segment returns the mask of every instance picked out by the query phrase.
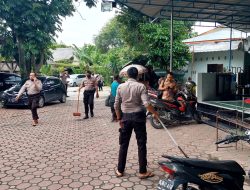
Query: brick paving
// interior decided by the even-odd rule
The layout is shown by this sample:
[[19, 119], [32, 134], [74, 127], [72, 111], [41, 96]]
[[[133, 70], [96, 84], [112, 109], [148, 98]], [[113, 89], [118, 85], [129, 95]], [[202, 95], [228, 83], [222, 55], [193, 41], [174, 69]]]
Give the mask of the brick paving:
[[[118, 190], [148, 190], [155, 189], [159, 180], [164, 177], [164, 172], [160, 170], [157, 163], [161, 158], [161, 154], [175, 155], [182, 156], [164, 131], [155, 129], [147, 122], [148, 138], [148, 168], [156, 173], [154, 177], [146, 180], [141, 180], [137, 177], [138, 171], [137, 145], [133, 134], [131, 141], [128, 154], [125, 177], [120, 178], [116, 178], [114, 172], [117, 163], [118, 143], [118, 124], [110, 122], [111, 115], [110, 109], [104, 106], [104, 101], [107, 90], [100, 93], [101, 97], [96, 101], [95, 108], [95, 117], [87, 120], [82, 120], [82, 117], [73, 117], [72, 113], [76, 111], [75, 92], [71, 92], [68, 102], [64, 104], [56, 102], [39, 109], [40, 122], [39, 126], [33, 127], [30, 119], [31, 115], [29, 110], [22, 108], [16, 108], [0, 109], [0, 190], [11, 189], [40, 190], [46, 189], [51, 190], [93, 190], [107, 189]], [[204, 124], [196, 125], [194, 124], [175, 127], [169, 129], [179, 144], [190, 157], [208, 159], [232, 159], [237, 161], [247, 171], [250, 167], [250, 146], [240, 142], [237, 150], [234, 148], [220, 149], [217, 152], [214, 145], [215, 139], [215, 129]], [[247, 179], [244, 188], [246, 190], [250, 189], [250, 185]], [[81, 111], [83, 115], [82, 100], [81, 102]]]

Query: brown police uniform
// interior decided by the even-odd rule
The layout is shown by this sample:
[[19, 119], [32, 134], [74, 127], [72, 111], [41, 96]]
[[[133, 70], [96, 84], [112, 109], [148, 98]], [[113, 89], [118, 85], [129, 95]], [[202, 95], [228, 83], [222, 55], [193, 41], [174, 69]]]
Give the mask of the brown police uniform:
[[94, 96], [97, 85], [97, 82], [95, 77], [90, 77], [92, 78], [85, 77], [85, 78], [82, 83], [82, 86], [85, 87], [84, 90], [84, 95], [83, 99], [85, 110], [85, 116], [88, 117], [89, 109], [90, 111], [91, 117], [95, 116], [94, 115], [93, 108], [94, 110]]
[[34, 120], [38, 120], [39, 118], [37, 113], [37, 109], [39, 105], [40, 92], [42, 89], [42, 85], [41, 81], [37, 79], [36, 81], [27, 80], [23, 86], [21, 88], [18, 94], [19, 97], [26, 91], [28, 98], [28, 106], [30, 107], [32, 114], [33, 121]]
[[147, 141], [146, 124], [146, 116], [145, 107], [149, 106], [149, 101], [145, 85], [141, 84], [134, 79], [129, 78], [127, 82], [119, 85], [118, 87], [114, 106], [117, 111], [121, 102], [122, 118], [123, 127], [119, 129], [120, 133], [119, 141], [120, 147], [119, 153], [118, 168], [119, 172], [123, 173], [125, 168], [127, 154], [129, 143], [133, 129], [135, 132], [138, 146], [139, 168], [140, 173], [147, 173], [147, 150], [146, 145]]

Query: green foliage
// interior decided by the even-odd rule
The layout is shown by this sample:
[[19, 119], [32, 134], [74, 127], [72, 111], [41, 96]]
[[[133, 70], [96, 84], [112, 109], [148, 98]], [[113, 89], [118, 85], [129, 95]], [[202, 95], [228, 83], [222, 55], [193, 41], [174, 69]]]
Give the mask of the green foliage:
[[103, 27], [98, 35], [99, 36], [96, 36], [94, 40], [96, 48], [102, 53], [107, 53], [110, 49], [120, 47], [124, 45], [123, 41], [120, 35], [121, 35], [121, 29], [122, 27], [121, 23], [117, 22], [117, 18], [115, 17]]
[[96, 50], [95, 46], [91, 45], [85, 45], [81, 48], [78, 48], [78, 47], [74, 45], [74, 54], [78, 59], [80, 63], [81, 64], [86, 65], [84, 66], [88, 67], [93, 64], [93, 53], [94, 55]]
[[139, 29], [140, 24], [147, 23], [148, 23], [149, 20], [150, 19], [145, 16], [144, 16], [140, 13], [132, 9], [129, 9], [125, 7], [122, 8], [122, 13], [117, 16], [117, 21], [119, 26], [120, 24], [121, 28], [120, 29], [121, 33], [120, 35], [122, 39], [126, 44], [126, 45], [131, 47], [137, 50], [143, 50], [144, 45], [143, 40], [141, 35], [141, 31]]
[[[152, 64], [159, 67], [167, 68], [169, 66], [170, 54], [170, 22], [165, 20], [158, 23], [151, 23], [141, 24], [140, 27], [141, 33], [143, 37], [143, 40], [145, 44], [145, 49]], [[188, 47], [182, 42], [185, 38], [186, 40], [189, 36], [189, 32], [190, 28], [186, 27], [185, 22], [179, 21], [174, 22], [173, 43], [173, 65], [174, 69], [178, 69], [183, 67], [191, 58]]]
[[74, 74], [80, 74], [85, 73], [85, 69], [83, 69], [80, 67], [71, 67], [73, 71]]
[[50, 49], [54, 50], [58, 48], [68, 48], [72, 46], [68, 46], [64, 44], [60, 44], [54, 43], [50, 46]]
[[44, 75], [51, 75], [51, 65], [42, 65], [41, 69], [40, 67], [40, 72]]
[[[149, 59], [150, 64], [162, 68], [166, 68], [169, 66], [170, 44], [170, 22], [166, 20], [160, 20], [154, 23], [150, 23], [148, 18], [133, 10], [123, 7], [121, 14], [116, 17], [115, 21], [118, 22], [115, 26], [120, 26], [118, 31], [122, 34], [114, 36], [117, 37], [122, 38], [120, 41], [124, 42], [123, 47], [129, 47], [131, 52], [132, 51], [136, 52], [129, 55], [134, 54], [135, 56], [142, 55], [146, 55]], [[173, 49], [173, 63], [174, 69], [179, 69], [183, 67], [190, 59], [190, 55], [188, 51], [188, 47], [181, 41], [188, 38], [192, 36], [191, 29], [193, 22], [174, 21], [174, 29], [173, 36], [174, 40]], [[132, 57], [133, 60], [135, 57]], [[119, 49], [123, 49], [122, 47]]]
[[56, 61], [57, 65], [58, 63], [61, 64], [72, 64], [73, 63], [73, 59], [63, 59], [59, 61]]
[[50, 65], [42, 65], [40, 69], [40, 73], [46, 76], [54, 76], [58, 77], [60, 73], [63, 69], [64, 68], [55, 68]]

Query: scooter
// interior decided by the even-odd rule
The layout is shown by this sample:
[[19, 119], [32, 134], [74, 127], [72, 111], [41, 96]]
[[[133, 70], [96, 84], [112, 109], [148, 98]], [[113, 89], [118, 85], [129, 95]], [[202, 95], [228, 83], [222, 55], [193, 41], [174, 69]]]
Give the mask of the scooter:
[[[158, 92], [155, 90], [149, 90], [148, 93], [150, 100], [151, 105], [152, 105], [159, 114], [160, 117], [166, 126], [168, 126], [176, 124], [180, 124], [184, 122], [191, 121], [195, 120], [197, 123], [201, 123], [201, 118], [197, 110], [196, 111], [197, 98], [196, 96], [184, 89], [184, 90], [178, 92], [176, 96], [176, 100], [172, 101], [168, 101], [160, 99], [159, 98], [157, 94]], [[162, 127], [158, 120], [157, 120], [152, 117], [150, 117], [150, 121], [152, 126], [157, 129], [161, 129]]]
[[[163, 126], [168, 133], [170, 137], [176, 145], [186, 158], [182, 158], [170, 156], [163, 155], [164, 159], [165, 158], [169, 160], [160, 161], [159, 164], [162, 169], [168, 174], [166, 178], [159, 181], [157, 188], [157, 190], [174, 190], [178, 189], [185, 190], [243, 190], [244, 178], [245, 172], [241, 166], [237, 162], [232, 160], [210, 161], [206, 161], [199, 159], [192, 159], [188, 157], [175, 141], [170, 133], [161, 120], [159, 118], [159, 121]], [[227, 138], [227, 142], [231, 140], [230, 138]], [[225, 140], [221, 142], [226, 142]]]
[[158, 163], [164, 171], [168, 174], [168, 177], [159, 181], [158, 185], [157, 190], [175, 190], [181, 187], [182, 190], [243, 190], [243, 187], [245, 171], [243, 169], [237, 162], [232, 160], [210, 161], [206, 161], [198, 159], [185, 158], [181, 158], [169, 156], [162, 156], [170, 161], [162, 161]]

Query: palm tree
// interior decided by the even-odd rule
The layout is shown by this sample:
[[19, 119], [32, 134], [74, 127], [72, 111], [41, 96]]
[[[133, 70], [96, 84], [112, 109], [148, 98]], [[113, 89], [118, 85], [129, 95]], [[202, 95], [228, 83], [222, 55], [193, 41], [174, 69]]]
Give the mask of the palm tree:
[[80, 66], [82, 63], [82, 66], [88, 70], [90, 67], [91, 66], [93, 65], [93, 61], [91, 57], [91, 55], [89, 55], [87, 50], [85, 46], [81, 48], [79, 48], [75, 45], [73, 45], [74, 47], [74, 55], [79, 59], [80, 63]]

